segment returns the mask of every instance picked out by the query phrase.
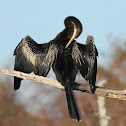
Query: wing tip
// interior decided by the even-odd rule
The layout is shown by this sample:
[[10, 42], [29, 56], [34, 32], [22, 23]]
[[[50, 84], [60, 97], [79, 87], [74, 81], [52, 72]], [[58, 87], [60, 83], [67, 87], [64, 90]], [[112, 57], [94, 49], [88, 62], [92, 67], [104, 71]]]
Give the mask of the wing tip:
[[24, 41], [28, 41], [29, 39], [32, 40], [30, 39], [34, 40], [28, 35], [24, 37], [23, 40]]
[[14, 78], [14, 90], [18, 90], [20, 88], [21, 80], [23, 79], [15, 77]]
[[86, 44], [91, 43], [95, 44], [94, 43], [94, 37], [92, 35], [88, 35], [87, 37]]
[[23, 38], [23, 39], [32, 38], [28, 35]]
[[17, 46], [14, 51], [13, 54], [14, 57], [17, 53], [17, 51], [23, 41], [28, 41], [29, 39], [33, 39], [28, 35], [26, 36], [25, 36]]
[[93, 39], [95, 38], [91, 35], [88, 35], [87, 38]]

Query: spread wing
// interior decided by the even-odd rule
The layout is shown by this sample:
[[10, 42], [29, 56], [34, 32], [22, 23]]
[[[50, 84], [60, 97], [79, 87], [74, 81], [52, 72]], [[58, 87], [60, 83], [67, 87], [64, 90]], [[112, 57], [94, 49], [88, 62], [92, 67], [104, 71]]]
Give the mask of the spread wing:
[[[57, 49], [56, 45], [48, 43], [46, 44], [38, 44], [29, 36], [24, 37], [21, 41], [17, 46], [14, 52], [15, 58], [15, 63], [14, 70], [23, 72], [28, 73], [34, 72], [34, 73], [38, 75], [47, 76], [48, 73], [53, 63], [57, 56], [58, 52], [58, 47]], [[15, 90], [19, 88], [20, 87], [20, 83], [21, 79], [16, 77], [14, 77], [14, 88]]]
[[79, 69], [82, 76], [88, 81], [89, 81], [89, 83], [91, 87], [91, 91], [94, 92], [95, 88], [94, 90], [95, 86], [96, 79], [97, 69], [97, 58], [98, 54], [97, 50], [95, 46], [93, 48], [95, 49], [92, 49], [92, 45], [88, 44], [90, 45], [84, 45], [77, 43], [75, 43], [75, 44], [72, 51], [72, 55], [73, 59], [77, 62], [78, 68]]

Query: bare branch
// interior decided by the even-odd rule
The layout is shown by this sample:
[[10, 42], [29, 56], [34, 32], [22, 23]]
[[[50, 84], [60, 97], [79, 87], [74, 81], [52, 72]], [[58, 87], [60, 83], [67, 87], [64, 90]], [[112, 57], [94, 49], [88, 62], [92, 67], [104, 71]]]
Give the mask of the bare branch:
[[[45, 84], [57, 87], [57, 88], [64, 89], [64, 88], [58, 81], [50, 79], [46, 77], [39, 76], [32, 74], [28, 74], [21, 72], [17, 71], [13, 71], [0, 68], [0, 74], [4, 74], [18, 77], [23, 79], [27, 79], [31, 80]], [[126, 90], [121, 91], [117, 90], [109, 89], [97, 86], [96, 88], [95, 95], [104, 97], [115, 98], [122, 100], [126, 100]], [[74, 84], [73, 89], [76, 90], [83, 91], [81, 92], [91, 93], [90, 90], [90, 88], [88, 84]]]

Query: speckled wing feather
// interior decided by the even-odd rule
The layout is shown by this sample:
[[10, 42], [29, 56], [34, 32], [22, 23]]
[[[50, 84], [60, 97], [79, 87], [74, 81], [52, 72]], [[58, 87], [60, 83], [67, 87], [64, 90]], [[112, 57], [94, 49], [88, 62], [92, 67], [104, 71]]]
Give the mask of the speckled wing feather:
[[[15, 58], [15, 63], [14, 70], [20, 71], [22, 72], [29, 73], [33, 72], [38, 75], [47, 76], [48, 73], [54, 61], [54, 59], [56, 59], [58, 53], [58, 49], [53, 43], [41, 44], [37, 44], [30, 36], [26, 36], [26, 37], [21, 40], [21, 41], [17, 46], [14, 52]], [[14, 78], [16, 79], [16, 77]], [[16, 80], [14, 81], [16, 82]]]
[[[90, 43], [90, 39], [93, 39], [93, 38], [88, 39], [87, 37], [86, 45], [81, 44], [77, 43], [74, 44], [72, 51], [72, 55], [73, 59], [77, 62], [78, 68], [79, 69], [81, 74], [85, 79], [89, 81], [90, 86], [94, 85], [93, 86], [93, 89], [95, 85], [97, 70], [97, 59], [98, 53], [96, 48], [93, 42], [95, 40], [92, 40]], [[92, 88], [92, 93], [93, 91], [94, 89], [93, 90]]]

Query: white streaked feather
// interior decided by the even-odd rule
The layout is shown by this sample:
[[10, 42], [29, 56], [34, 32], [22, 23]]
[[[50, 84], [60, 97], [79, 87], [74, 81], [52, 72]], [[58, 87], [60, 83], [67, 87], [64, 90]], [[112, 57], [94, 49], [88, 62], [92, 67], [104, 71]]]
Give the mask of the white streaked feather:
[[36, 56], [35, 55], [29, 47], [27, 41], [23, 41], [23, 44], [22, 51], [24, 55], [27, 59], [29, 61], [35, 66], [36, 60]]
[[47, 67], [50, 66], [52, 66], [54, 60], [57, 56], [58, 52], [58, 48], [54, 44], [50, 45], [50, 46], [47, 54], [44, 58], [43, 60], [43, 54], [42, 56], [41, 52], [37, 54], [34, 53], [29, 46], [27, 42], [27, 40], [26, 42], [24, 38], [22, 49], [22, 51], [24, 55], [27, 59], [27, 60], [33, 64], [35, 68], [36, 66], [37, 68], [38, 63], [42, 68], [41, 69], [41, 73], [46, 72], [48, 71]]
[[75, 43], [72, 50], [72, 58], [81, 65], [82, 65], [81, 61], [81, 59], [84, 65], [83, 57], [82, 59], [82, 54], [79, 49], [77, 44]]
[[52, 65], [55, 59], [56, 57], [57, 59], [58, 49], [56, 46], [57, 45], [52, 44], [52, 46], [51, 44], [48, 50], [47, 54], [44, 58], [41, 52], [36, 54], [32, 51], [27, 42], [28, 41], [23, 41], [22, 51], [27, 60], [33, 64], [35, 68], [36, 67], [38, 66], [38, 63], [41, 67], [40, 74], [47, 73], [50, 68]]
[[48, 52], [42, 63], [42, 66], [47, 65], [45, 66], [49, 66], [51, 63], [51, 66], [55, 58], [57, 58], [58, 51], [58, 47], [57, 49], [56, 45], [52, 45], [54, 44], [50, 45]]
[[94, 67], [95, 61], [95, 56], [96, 58], [95, 53], [95, 46], [92, 47], [94, 47], [93, 50], [92, 55], [89, 55], [81, 52], [78, 47], [77, 43], [75, 43], [72, 50], [72, 57], [76, 62], [80, 64], [81, 65], [86, 63], [84, 62], [88, 62], [89, 67], [88, 65], [88, 71], [86, 75], [85, 74], [85, 79], [87, 79], [88, 80], [92, 73], [92, 71]]

